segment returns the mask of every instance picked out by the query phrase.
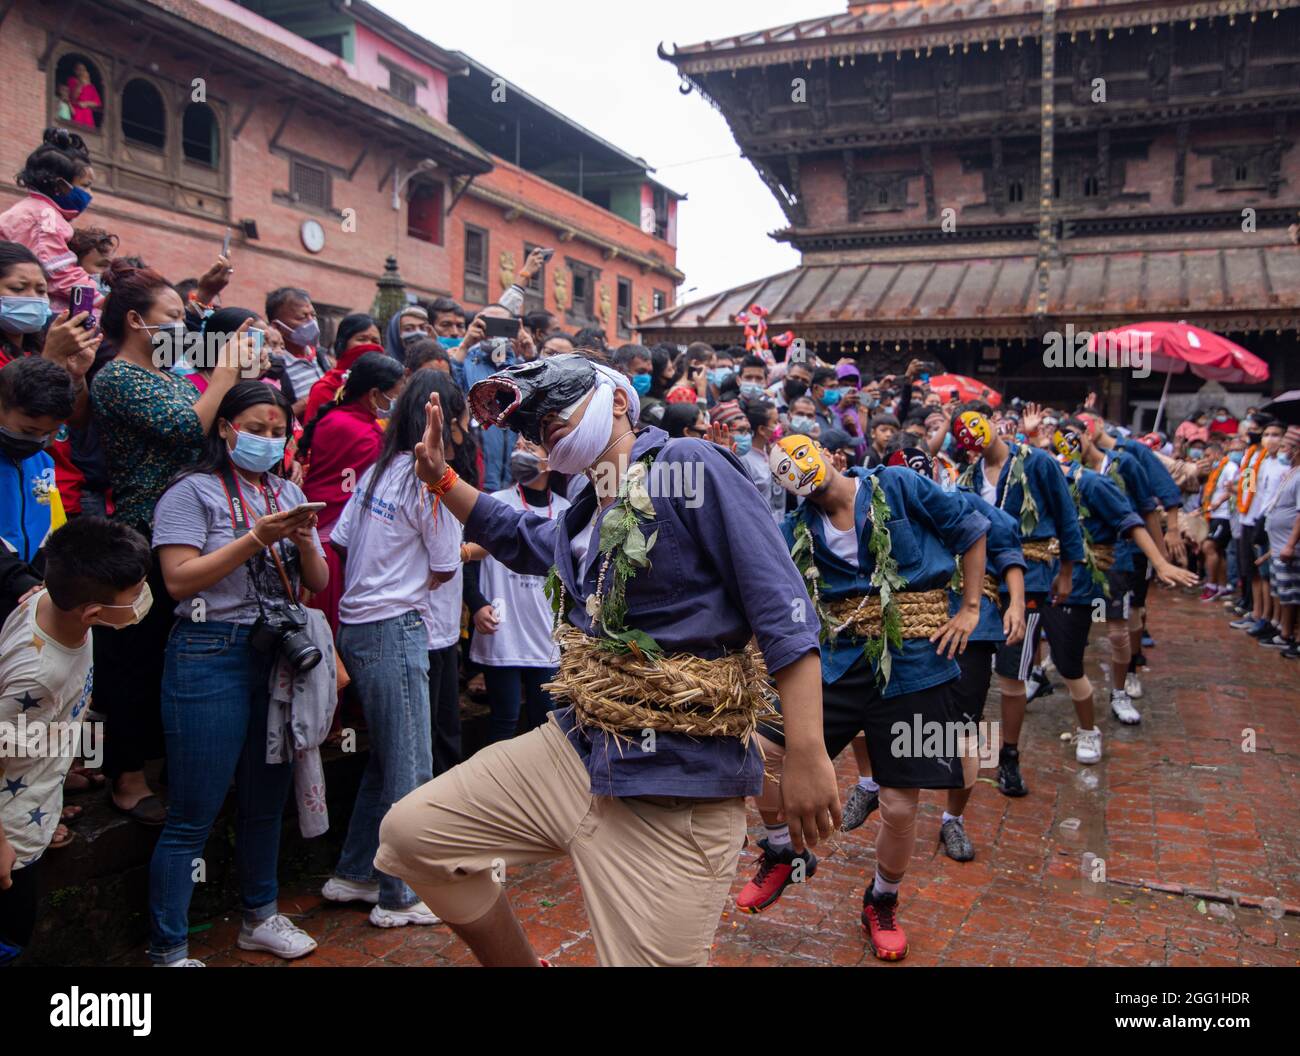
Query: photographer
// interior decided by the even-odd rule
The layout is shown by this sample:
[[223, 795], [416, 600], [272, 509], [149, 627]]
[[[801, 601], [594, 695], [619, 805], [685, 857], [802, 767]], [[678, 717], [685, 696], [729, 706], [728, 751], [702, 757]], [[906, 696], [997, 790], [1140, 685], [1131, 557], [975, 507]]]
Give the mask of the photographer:
[[292, 781], [292, 763], [267, 764], [268, 687], [272, 667], [281, 651], [292, 664], [303, 647], [300, 641], [274, 631], [303, 610], [295, 604], [299, 586], [315, 592], [327, 587], [328, 571], [315, 529], [316, 512], [300, 508], [306, 497], [295, 485], [278, 477], [293, 416], [287, 399], [275, 388], [256, 381], [239, 382], [224, 396], [198, 462], [175, 478], [155, 507], [153, 539], [168, 592], [177, 599], [176, 622], [167, 641], [162, 698], [171, 798], [166, 825], [155, 849], [150, 870], [151, 958], [158, 964], [198, 966], [188, 955], [188, 910], [193, 888], [193, 862], [201, 856], [233, 777], [238, 793], [236, 844], [244, 918], [237, 945], [291, 959], [310, 953], [317, 944], [277, 910], [277, 863], [283, 812]]

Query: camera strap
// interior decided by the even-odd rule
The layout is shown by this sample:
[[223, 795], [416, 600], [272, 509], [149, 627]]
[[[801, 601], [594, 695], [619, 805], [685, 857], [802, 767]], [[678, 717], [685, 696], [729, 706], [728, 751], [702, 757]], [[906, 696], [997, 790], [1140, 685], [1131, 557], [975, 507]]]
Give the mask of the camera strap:
[[[251, 531], [246, 511], [246, 506], [241, 487], [230, 463], [226, 461], [221, 467], [220, 475], [228, 503], [235, 538], [240, 538]], [[295, 592], [289, 580], [283, 557], [284, 540], [280, 540], [266, 548], [270, 554], [291, 603], [295, 600]], [[266, 504], [268, 513], [273, 514], [280, 512], [274, 491], [263, 485], [260, 489]], [[258, 597], [259, 610], [262, 600]]]

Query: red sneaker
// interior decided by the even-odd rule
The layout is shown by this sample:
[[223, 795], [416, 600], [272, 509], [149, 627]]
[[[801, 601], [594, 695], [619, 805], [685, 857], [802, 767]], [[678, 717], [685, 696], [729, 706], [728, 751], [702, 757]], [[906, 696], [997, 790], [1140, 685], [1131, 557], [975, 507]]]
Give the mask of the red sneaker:
[[877, 958], [888, 961], [899, 961], [905, 958], [908, 951], [908, 943], [905, 933], [896, 919], [897, 894], [874, 895], [873, 886], [869, 884], [863, 897], [862, 923], [867, 940]]
[[815, 872], [818, 859], [807, 850], [796, 856], [791, 847], [787, 846], [780, 852], [773, 851], [766, 838], [757, 842], [763, 851], [755, 877], [746, 884], [736, 899], [736, 905], [743, 912], [758, 913], [777, 901], [787, 886], [811, 878]]

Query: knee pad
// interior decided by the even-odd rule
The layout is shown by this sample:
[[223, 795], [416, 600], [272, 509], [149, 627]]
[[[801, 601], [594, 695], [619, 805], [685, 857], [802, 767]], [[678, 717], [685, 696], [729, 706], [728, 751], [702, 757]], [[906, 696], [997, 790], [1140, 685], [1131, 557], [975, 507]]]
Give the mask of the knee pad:
[[905, 833], [914, 826], [919, 804], [919, 789], [902, 789], [881, 787], [879, 795], [879, 809], [881, 816], [881, 823], [892, 831], [898, 833]]
[[1023, 681], [998, 674], [998, 684], [1000, 692], [1005, 695], [1014, 696], [1025, 696], [1026, 694], [1024, 682]]
[[1077, 679], [1064, 679], [1072, 700], [1086, 700], [1092, 697], [1093, 689], [1090, 679], [1086, 675]]

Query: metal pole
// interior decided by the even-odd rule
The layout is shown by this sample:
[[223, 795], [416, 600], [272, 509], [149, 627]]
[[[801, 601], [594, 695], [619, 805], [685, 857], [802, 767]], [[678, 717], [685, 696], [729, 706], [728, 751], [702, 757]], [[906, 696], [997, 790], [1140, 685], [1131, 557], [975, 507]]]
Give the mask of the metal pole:
[[1154, 425], [1151, 431], [1158, 432], [1160, 426], [1168, 395], [1173, 372], [1171, 368], [1167, 373], [1160, 400], [1158, 406]]

